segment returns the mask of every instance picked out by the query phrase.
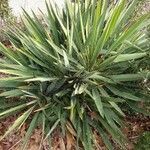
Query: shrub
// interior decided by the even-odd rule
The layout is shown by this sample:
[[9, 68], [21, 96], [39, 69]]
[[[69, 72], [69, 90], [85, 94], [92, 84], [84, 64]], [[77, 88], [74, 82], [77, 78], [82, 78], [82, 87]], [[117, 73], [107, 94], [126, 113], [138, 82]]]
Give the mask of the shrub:
[[10, 10], [8, 3], [8, 0], [1, 0], [0, 3], [0, 18], [3, 19], [7, 17], [8, 17]]
[[12, 26], [12, 25], [17, 23], [16, 19], [13, 15], [10, 8], [9, 7], [8, 0], [1, 0], [0, 3], [0, 40], [1, 42], [6, 41], [8, 40], [5, 34], [4, 35], [4, 30], [7, 30], [8, 26]]
[[144, 132], [139, 138], [137, 143], [135, 147], [137, 150], [141, 150], [141, 149], [145, 150], [149, 150], [150, 148], [149, 142], [150, 140], [150, 132], [146, 131], [148, 132]]
[[[24, 140], [23, 147], [26, 148], [28, 139], [38, 124], [43, 127], [43, 138], [47, 139], [56, 128], [61, 131], [63, 138], [69, 132], [76, 140], [77, 147], [84, 146], [84, 149], [88, 150], [94, 149], [95, 138], [92, 131], [96, 131], [101, 137], [108, 149], [112, 149], [111, 138], [123, 147], [125, 147], [126, 139], [121, 130], [125, 125], [121, 120], [125, 115], [121, 109], [119, 104], [125, 104], [139, 111], [136, 103], [148, 100], [148, 96], [144, 95], [142, 89], [138, 85], [139, 81], [146, 80], [150, 77], [150, 72], [136, 67], [139, 62], [144, 59], [149, 58], [149, 50], [147, 46], [148, 41], [145, 34], [140, 30], [150, 23], [149, 14], [144, 15], [134, 22], [130, 22], [129, 17], [135, 6], [137, 1], [133, 0], [132, 3], [126, 3], [125, 0], [121, 0], [114, 6], [110, 5], [108, 0], [104, 1], [98, 0], [83, 1], [73, 4], [67, 1], [65, 10], [60, 11], [52, 2], [50, 5], [46, 4], [48, 14], [43, 16], [45, 20], [45, 26], [40, 22], [34, 13], [34, 20], [24, 11], [23, 21], [27, 31], [16, 30], [12, 29], [7, 33], [10, 40], [13, 44], [13, 49], [6, 48], [4, 45], [0, 44], [0, 51], [6, 56], [6, 60], [0, 59], [0, 72], [8, 75], [4, 78], [0, 79], [0, 88], [3, 92], [0, 95], [3, 99], [1, 101], [1, 111], [0, 116], [1, 118], [18, 113], [23, 112], [8, 130], [1, 139], [5, 137], [16, 128], [20, 128], [27, 119], [31, 121]], [[7, 100], [10, 98], [17, 98], [17, 100], [13, 99]]]

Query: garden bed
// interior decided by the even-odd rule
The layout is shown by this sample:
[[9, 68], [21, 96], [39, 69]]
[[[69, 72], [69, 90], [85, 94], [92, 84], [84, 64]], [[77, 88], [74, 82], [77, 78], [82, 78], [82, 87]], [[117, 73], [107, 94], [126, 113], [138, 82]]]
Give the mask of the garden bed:
[[[136, 150], [135, 148], [139, 139], [139, 138], [142, 134], [146, 132], [150, 132], [150, 117], [144, 117], [143, 115], [139, 114], [138, 115], [130, 116], [132, 115], [127, 115], [125, 119], [126, 125], [127, 126], [123, 129], [122, 129], [129, 141], [129, 142], [127, 145], [127, 150]], [[0, 150], [20, 150], [21, 144], [21, 138], [25, 136], [27, 124], [24, 124], [21, 129], [17, 132], [15, 132], [0, 142]], [[59, 132], [56, 132], [52, 135], [54, 136], [52, 142], [53, 147], [52, 150], [73, 150], [74, 143], [72, 138], [70, 136], [70, 140], [68, 137], [68, 142], [60, 137]], [[39, 147], [42, 136], [42, 132], [40, 128], [37, 128], [34, 132], [30, 139], [28, 150], [37, 150]], [[14, 121], [16, 118], [16, 116], [11, 116], [13, 117], [8, 117], [8, 118], [1, 121], [0, 126], [0, 137]], [[106, 150], [106, 148], [103, 143], [100, 137], [98, 137], [98, 142], [101, 150]], [[42, 143], [42, 150], [49, 150], [49, 146], [47, 141]], [[115, 150], [120, 150], [120, 147], [114, 143], [115, 147]], [[147, 150], [149, 149], [144, 149], [141, 144], [141, 150]], [[66, 146], [70, 149], [64, 149], [67, 147], [64, 146]]]

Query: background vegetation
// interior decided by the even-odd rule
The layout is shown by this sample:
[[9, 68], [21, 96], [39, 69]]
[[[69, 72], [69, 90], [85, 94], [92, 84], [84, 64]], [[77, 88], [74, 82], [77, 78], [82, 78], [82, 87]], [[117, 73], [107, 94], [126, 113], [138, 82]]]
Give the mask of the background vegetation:
[[10, 12], [9, 3], [8, 5], [8, 0], [1, 0], [0, 3], [0, 18], [4, 19], [8, 17]]

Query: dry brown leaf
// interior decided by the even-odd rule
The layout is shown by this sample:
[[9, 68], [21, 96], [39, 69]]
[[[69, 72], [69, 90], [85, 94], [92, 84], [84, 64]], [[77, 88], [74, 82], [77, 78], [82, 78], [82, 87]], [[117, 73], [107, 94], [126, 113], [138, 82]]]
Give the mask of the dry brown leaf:
[[130, 150], [134, 150], [134, 145], [131, 143], [130, 142], [127, 146], [127, 149]]
[[76, 133], [74, 129], [70, 123], [68, 121], [66, 125], [66, 126], [68, 130], [72, 135], [76, 136]]
[[66, 141], [67, 139], [66, 143], [67, 141], [67, 147], [66, 145], [67, 150], [72, 150], [73, 147], [75, 143], [75, 141], [72, 135], [72, 133], [71, 135], [68, 131], [66, 135]]
[[135, 132], [139, 130], [139, 125], [137, 124], [135, 125], [134, 125], [132, 130]]
[[60, 150], [66, 150], [65, 144], [63, 138], [58, 139], [60, 140]]
[[31, 137], [32, 141], [33, 139], [35, 143], [40, 143], [41, 141], [42, 135], [41, 137], [42, 131], [42, 129], [35, 129], [34, 133]]

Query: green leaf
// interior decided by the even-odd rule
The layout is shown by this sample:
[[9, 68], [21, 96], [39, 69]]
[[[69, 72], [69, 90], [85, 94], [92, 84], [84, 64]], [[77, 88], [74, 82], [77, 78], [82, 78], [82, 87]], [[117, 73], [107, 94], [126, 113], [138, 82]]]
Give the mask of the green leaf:
[[39, 113], [36, 113], [33, 118], [30, 124], [26, 134], [25, 135], [24, 141], [21, 149], [24, 150], [26, 149], [28, 142], [34, 130], [37, 125], [37, 123], [36, 125]]
[[117, 56], [114, 60], [115, 63], [120, 62], [133, 60], [141, 58], [146, 56], [148, 54], [144, 53], [135, 53], [133, 54], [122, 54]]
[[4, 92], [0, 94], [0, 97], [4, 97], [8, 98], [17, 96], [21, 96], [23, 93], [21, 90], [17, 89], [13, 90], [12, 90]]
[[34, 107], [31, 108], [24, 113], [22, 114], [24, 115], [22, 115], [16, 120], [15, 121], [11, 127], [9, 127], [9, 128], [6, 132], [0, 139], [0, 141], [3, 139], [9, 134], [13, 131], [21, 125], [19, 124], [23, 124], [21, 123], [25, 121], [23, 120], [26, 120], [31, 113]]
[[99, 126], [95, 128], [98, 130], [98, 131], [106, 146], [109, 150], [113, 150], [113, 147], [109, 140], [108, 136], [103, 129]]
[[6, 115], [6, 114], [10, 114], [11, 113], [22, 109], [33, 104], [37, 102], [37, 100], [36, 100], [29, 102], [15, 107], [14, 107], [0, 113], [0, 117]]
[[63, 51], [64, 61], [65, 67], [69, 67], [69, 61], [67, 55], [65, 51]]
[[102, 76], [103, 75], [98, 74], [94, 73], [96, 74], [93, 74], [87, 78], [94, 79], [96, 79], [98, 81], [102, 81], [108, 83], [116, 83], [112, 81], [114, 80], [111, 80], [110, 78]]
[[118, 96], [128, 99], [136, 101], [141, 101], [141, 98], [134, 96], [136, 95], [132, 95], [132, 94], [127, 92], [121, 91], [114, 87], [109, 85], [109, 87], [107, 84], [107, 88], [113, 93]]
[[46, 122], [46, 118], [44, 114], [44, 113], [41, 114], [42, 118], [42, 136], [39, 148], [39, 150], [43, 147], [42, 146], [45, 134], [45, 130]]
[[119, 106], [114, 102], [109, 102], [114, 108], [116, 110], [123, 116], [125, 116], [125, 115]]
[[18, 86], [22, 85], [22, 84], [21, 80], [17, 77], [8, 77], [6, 78], [0, 78], [0, 88], [16, 88]]
[[103, 109], [103, 105], [102, 102], [101, 97], [97, 89], [93, 89], [92, 91], [93, 99], [99, 112], [102, 117], [104, 117], [104, 113], [105, 114]]
[[120, 82], [133, 81], [145, 79], [145, 78], [147, 74], [148, 73], [141, 73], [137, 74], [125, 74], [115, 75], [111, 75], [110, 78], [116, 82]]
[[115, 30], [116, 25], [119, 17], [121, 13], [124, 3], [124, 0], [120, 0], [116, 6], [115, 7], [113, 11], [111, 13], [110, 11], [110, 16], [107, 21], [102, 34], [100, 39], [98, 41], [95, 52], [94, 59], [96, 54], [96, 57], [100, 52], [108, 39], [111, 35], [113, 30]]
[[[105, 120], [99, 117], [99, 120], [100, 122], [103, 126], [112, 136], [115, 141], [120, 144], [120, 146], [124, 147], [123, 140], [125, 142], [124, 136], [123, 138], [119, 133], [121, 131], [117, 132], [119, 131], [115, 131], [115, 129], [108, 124]], [[109, 114], [110, 116], [112, 115], [110, 114]]]
[[150, 113], [148, 109], [146, 110], [145, 108], [141, 108], [137, 105], [139, 104], [137, 104], [127, 101], [127, 103], [131, 109], [132, 109], [136, 112], [144, 114], [146, 116], [150, 116]]
[[91, 129], [89, 125], [87, 119], [87, 115], [86, 117], [84, 113], [84, 120], [82, 124], [83, 124], [83, 134], [82, 132], [83, 136], [83, 140], [82, 138], [83, 142], [82, 140], [83, 145], [86, 150], [93, 150], [92, 143], [91, 138], [92, 140], [92, 134], [91, 136], [92, 132], [91, 134]]
[[114, 50], [115, 49], [123, 42], [127, 39], [128, 39], [137, 31], [138, 31], [146, 26], [148, 26], [146, 25], [150, 23], [147, 21], [149, 16], [149, 14], [147, 14], [142, 16], [134, 23], [134, 24], [129, 27], [127, 28], [129, 29], [124, 30], [124, 31], [120, 37], [119, 35], [119, 37], [111, 46], [109, 52]]
[[33, 82], [38, 81], [43, 82], [50, 81], [54, 81], [58, 79], [59, 78], [55, 78], [43, 77], [35, 77], [37, 78], [33, 78], [25, 80], [27, 82]]
[[44, 141], [45, 140], [46, 140], [54, 130], [60, 122], [59, 118], [53, 125], [50, 130], [45, 137]]
[[0, 51], [6, 56], [12, 60], [12, 61], [17, 63], [18, 64], [22, 65], [20, 61], [19, 62], [18, 58], [17, 54], [16, 54], [11, 50], [7, 48], [0, 42]]

